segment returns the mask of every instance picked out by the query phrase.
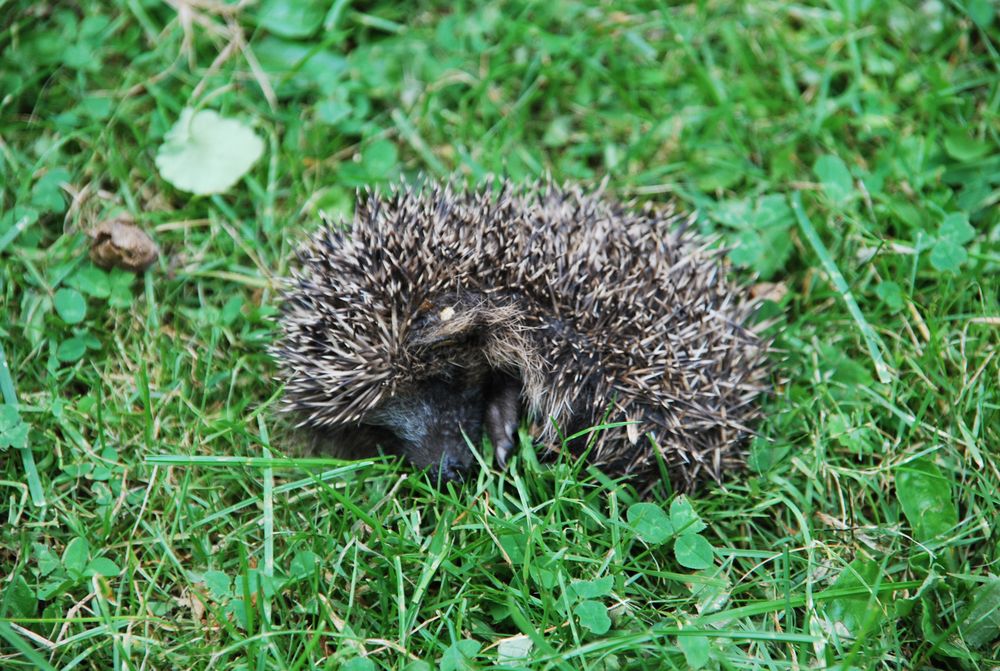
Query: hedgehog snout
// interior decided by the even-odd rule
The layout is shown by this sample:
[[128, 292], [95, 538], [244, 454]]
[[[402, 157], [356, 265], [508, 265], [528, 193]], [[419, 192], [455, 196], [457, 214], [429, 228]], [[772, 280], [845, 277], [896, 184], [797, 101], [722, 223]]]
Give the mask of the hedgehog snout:
[[401, 455], [416, 467], [430, 469], [440, 483], [463, 480], [475, 464], [475, 457], [469, 444], [477, 449], [484, 434], [491, 440], [498, 466], [504, 468], [515, 447], [515, 439], [521, 411], [521, 382], [510, 376], [494, 372], [478, 374], [464, 379], [450, 371], [447, 376], [430, 378], [398, 390], [366, 418], [366, 423], [387, 431], [392, 440], [382, 446]]
[[442, 458], [438, 472], [438, 481], [440, 485], [449, 482], [458, 482], [463, 481], [469, 470], [469, 464], [464, 464], [452, 454], [446, 453]]
[[484, 390], [481, 385], [472, 385], [434, 378], [409, 386], [387, 399], [367, 418], [369, 423], [384, 428], [392, 434], [395, 444], [384, 446], [402, 455], [416, 467], [430, 469], [440, 482], [460, 480], [474, 463], [474, 456], [469, 447], [469, 442], [477, 445], [483, 433], [485, 406]]

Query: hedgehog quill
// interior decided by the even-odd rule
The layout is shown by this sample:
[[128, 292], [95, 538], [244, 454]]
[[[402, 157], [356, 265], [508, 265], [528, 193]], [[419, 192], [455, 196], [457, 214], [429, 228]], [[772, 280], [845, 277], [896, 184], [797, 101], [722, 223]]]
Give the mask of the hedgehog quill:
[[722, 254], [691, 229], [692, 219], [670, 208], [634, 208], [578, 187], [544, 183], [520, 187], [505, 183], [466, 190], [432, 183], [361, 195], [351, 224], [328, 223], [298, 251], [299, 265], [284, 287], [279, 337], [271, 349], [286, 387], [282, 409], [293, 412], [321, 446], [338, 455], [360, 457], [384, 451], [401, 454], [417, 467], [434, 469], [441, 480], [460, 479], [476, 462], [469, 446], [489, 437], [498, 466], [504, 467], [515, 447], [519, 423], [530, 420], [544, 454], [567, 450], [614, 476], [628, 476], [646, 484], [659, 477], [658, 451], [675, 486], [686, 489], [739, 467], [760, 412], [759, 401], [769, 386], [768, 344], [750, 324], [754, 305], [744, 289], [727, 276]]

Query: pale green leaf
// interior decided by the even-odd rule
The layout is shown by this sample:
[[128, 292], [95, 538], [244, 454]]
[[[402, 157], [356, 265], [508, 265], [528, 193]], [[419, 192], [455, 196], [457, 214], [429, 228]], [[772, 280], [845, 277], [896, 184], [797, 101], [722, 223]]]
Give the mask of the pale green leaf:
[[883, 282], [876, 286], [875, 293], [884, 304], [894, 313], [901, 311], [905, 305], [905, 298], [901, 287], [897, 282], [888, 281]]
[[397, 163], [398, 157], [398, 152], [395, 145], [387, 140], [379, 140], [366, 147], [362, 153], [362, 166], [369, 177], [373, 179], [382, 179], [390, 176]]
[[318, 121], [331, 125], [335, 125], [340, 122], [349, 117], [352, 111], [351, 105], [347, 102], [334, 99], [328, 99], [317, 102], [315, 106], [316, 117]]
[[289, 572], [291, 576], [298, 578], [304, 578], [313, 575], [319, 562], [319, 558], [317, 554], [308, 550], [304, 550], [297, 553], [292, 560], [289, 567]]
[[1000, 638], [1000, 578], [992, 577], [986, 582], [976, 587], [973, 593], [972, 605], [959, 628], [959, 632], [968, 646], [975, 649], [983, 647]]
[[941, 240], [949, 240], [959, 245], [962, 245], [972, 240], [975, 236], [976, 232], [969, 222], [966, 214], [957, 212], [946, 215], [939, 226], [938, 235]]
[[196, 111], [190, 108], [185, 108], [176, 124], [168, 131], [156, 157], [156, 165], [162, 177], [178, 189], [201, 195], [221, 193], [227, 190], [246, 174], [263, 153], [264, 143], [243, 121], [223, 117], [212, 110]]
[[930, 254], [930, 261], [934, 268], [940, 271], [956, 273], [960, 267], [967, 259], [968, 255], [965, 249], [960, 245], [949, 239], [940, 239], [934, 245]]
[[995, 0], [968, 0], [967, 5], [967, 11], [970, 17], [979, 27], [985, 30], [990, 27], [998, 10]]
[[232, 580], [226, 573], [216, 570], [208, 570], [202, 576], [203, 581], [212, 596], [217, 602], [232, 597]]
[[670, 506], [670, 520], [674, 530], [678, 533], [696, 533], [704, 530], [706, 526], [695, 511], [689, 499], [685, 496], [681, 495], [674, 499]]
[[80, 537], [76, 537], [68, 543], [63, 553], [61, 560], [64, 567], [70, 575], [77, 578], [82, 577], [85, 568], [88, 562], [90, 554], [90, 549], [89, 544], [86, 539]]
[[823, 190], [830, 200], [837, 204], [842, 204], [850, 200], [854, 192], [853, 180], [845, 163], [837, 155], [822, 155], [814, 164], [813, 169], [822, 186]]
[[472, 660], [477, 654], [482, 645], [478, 642], [470, 639], [464, 639], [453, 644], [443, 653], [439, 667], [440, 671], [471, 671], [476, 668], [473, 664]]
[[376, 671], [376, 666], [374, 662], [366, 657], [354, 657], [345, 663], [340, 667], [342, 671]]
[[533, 647], [533, 641], [527, 636], [522, 634], [503, 639], [499, 643], [497, 647], [498, 653], [498, 661], [502, 662], [519, 660], [527, 658]]
[[4, 592], [0, 602], [6, 606], [5, 617], [24, 618], [34, 617], [37, 609], [38, 601], [35, 592], [27, 582], [23, 574], [16, 577], [4, 587]]
[[292, 3], [285, 0], [262, 0], [259, 4], [257, 10], [257, 17], [260, 25], [275, 34], [291, 38], [301, 38], [308, 37], [316, 32], [321, 24], [326, 12], [327, 2], [316, 0], [298, 0]]
[[708, 637], [696, 635], [683, 635], [678, 637], [678, 647], [682, 650], [689, 669], [701, 669], [708, 663], [710, 656], [710, 641]]
[[952, 158], [962, 162], [972, 162], [984, 156], [989, 152], [990, 148], [986, 141], [976, 139], [969, 136], [966, 131], [959, 130], [953, 132], [946, 137], [944, 141], [944, 145], [947, 152]]
[[602, 597], [607, 595], [611, 592], [613, 585], [613, 576], [605, 576], [592, 580], [574, 580], [570, 586], [570, 590], [577, 598], [584, 599], [592, 599]]
[[[823, 610], [831, 622], [840, 624], [852, 636], [860, 635], [865, 625], [867, 618], [876, 616], [869, 604], [874, 604], [874, 610], [881, 614], [877, 601], [871, 600], [870, 594], [839, 597], [827, 601]], [[843, 569], [831, 588], [835, 590], [842, 589], [860, 588], [872, 591], [878, 578], [879, 566], [875, 561], [858, 557]]]
[[60, 361], [70, 363], [78, 361], [85, 355], [87, 348], [87, 340], [82, 337], [71, 337], [61, 342], [58, 347], [56, 353], [56, 358]]
[[674, 533], [674, 529], [667, 515], [660, 506], [652, 503], [643, 502], [634, 504], [629, 507], [627, 513], [627, 519], [629, 524], [644, 541], [652, 545], [658, 545], [669, 539]]
[[87, 576], [100, 575], [106, 577], [113, 577], [118, 575], [121, 571], [119, 567], [111, 560], [105, 557], [99, 557], [91, 560], [87, 565], [83, 575]]
[[678, 563], [687, 568], [698, 570], [707, 568], [713, 565], [714, 559], [713, 549], [707, 539], [696, 533], [684, 533], [676, 539], [674, 545], [674, 553]]
[[107, 273], [96, 265], [91, 264], [79, 270], [68, 278], [65, 283], [69, 286], [89, 295], [98, 298], [107, 298], [111, 291], [111, 285]]
[[607, 613], [607, 608], [601, 603], [597, 601], [589, 600], [582, 602], [575, 607], [573, 612], [578, 618], [581, 624], [592, 632], [597, 635], [602, 635], [611, 629], [611, 621]]
[[921, 542], [931, 541], [948, 533], [958, 524], [958, 512], [952, 497], [952, 483], [931, 460], [926, 458], [910, 462], [900, 467], [896, 475], [896, 494], [905, 515], [911, 526], [914, 538]]
[[65, 168], [55, 168], [45, 173], [34, 186], [32, 190], [31, 205], [44, 212], [63, 213], [66, 209], [66, 197], [61, 185], [70, 182], [71, 176]]
[[53, 299], [53, 303], [57, 312], [64, 322], [68, 324], [76, 324], [80, 322], [85, 318], [86, 312], [86, 301], [80, 292], [74, 289], [62, 288], [55, 292]]
[[19, 413], [15, 407], [11, 405], [0, 405], [0, 450], [11, 447], [18, 448], [23, 448], [27, 446], [28, 425], [24, 423]]

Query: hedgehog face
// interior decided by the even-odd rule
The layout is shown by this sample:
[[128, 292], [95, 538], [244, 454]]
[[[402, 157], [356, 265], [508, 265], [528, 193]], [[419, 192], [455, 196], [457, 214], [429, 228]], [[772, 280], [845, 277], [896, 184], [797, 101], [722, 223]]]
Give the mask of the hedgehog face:
[[494, 455], [498, 465], [503, 468], [514, 448], [514, 439], [521, 412], [520, 398], [521, 386], [519, 381], [507, 375], [492, 372], [478, 381], [448, 377], [436, 377], [411, 385], [385, 400], [366, 417], [366, 423], [391, 434], [391, 443], [382, 446], [397, 451], [417, 467], [436, 469], [439, 482], [461, 480], [470, 469], [475, 458], [468, 444], [478, 445], [485, 432], [494, 447]]
[[468, 443], [478, 444], [482, 435], [486, 406], [485, 394], [483, 386], [458, 383], [442, 378], [435, 378], [415, 384], [387, 399], [366, 418], [368, 423], [389, 431], [396, 441], [393, 447], [417, 467], [436, 469], [440, 482], [461, 480], [469, 470], [475, 458]]

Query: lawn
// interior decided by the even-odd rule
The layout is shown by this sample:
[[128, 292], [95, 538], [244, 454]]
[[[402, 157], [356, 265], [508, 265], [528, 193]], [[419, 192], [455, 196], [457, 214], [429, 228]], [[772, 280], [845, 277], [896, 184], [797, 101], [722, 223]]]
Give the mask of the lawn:
[[[158, 0], [0, 1], [0, 346], [0, 650], [2, 669], [442, 669], [989, 669], [1000, 667], [1000, 20], [992, 0], [857, 0], [540, 3]], [[420, 174], [476, 182], [491, 174], [599, 183], [621, 200], [677, 201], [726, 246], [735, 274], [772, 298], [763, 308], [775, 320], [775, 386], [745, 471], [681, 497], [662, 484], [647, 498], [577, 463], [538, 464], [527, 433], [512, 466], [439, 492], [423, 473], [385, 458], [356, 463], [297, 458], [296, 437], [276, 410], [280, 391], [267, 350], [279, 306], [275, 279], [288, 273], [296, 246], [326, 215], [351, 216], [356, 188], [418, 179]], [[180, 189], [197, 163], [163, 164], [163, 145], [186, 109], [214, 112], [234, 123], [212, 141], [250, 146], [229, 131], [256, 135], [261, 155], [219, 167], [219, 193], [199, 195]], [[100, 269], [87, 254], [97, 226], [130, 220], [151, 236], [160, 256], [145, 273]]]

